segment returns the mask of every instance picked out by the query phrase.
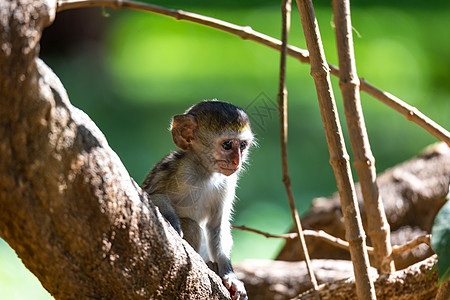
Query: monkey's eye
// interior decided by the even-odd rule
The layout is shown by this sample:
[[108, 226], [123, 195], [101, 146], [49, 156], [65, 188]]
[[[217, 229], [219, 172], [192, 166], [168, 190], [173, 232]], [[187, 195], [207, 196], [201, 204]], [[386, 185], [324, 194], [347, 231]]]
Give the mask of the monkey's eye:
[[245, 142], [241, 142], [240, 146], [240, 150], [244, 150], [247, 146], [247, 142], [243, 141]]
[[233, 141], [229, 140], [224, 142], [223, 141], [222, 146], [224, 150], [228, 150], [232, 149], [232, 142]]

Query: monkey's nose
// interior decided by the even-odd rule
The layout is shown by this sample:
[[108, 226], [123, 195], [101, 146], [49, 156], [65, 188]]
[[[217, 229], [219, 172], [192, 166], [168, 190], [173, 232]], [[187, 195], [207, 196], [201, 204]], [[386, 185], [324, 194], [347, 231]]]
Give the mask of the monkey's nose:
[[233, 160], [232, 163], [233, 166], [236, 170], [239, 166], [239, 160]]
[[241, 159], [241, 155], [239, 150], [237, 149], [236, 151], [232, 151], [234, 152], [233, 155], [231, 162], [234, 168], [237, 169], [239, 167]]

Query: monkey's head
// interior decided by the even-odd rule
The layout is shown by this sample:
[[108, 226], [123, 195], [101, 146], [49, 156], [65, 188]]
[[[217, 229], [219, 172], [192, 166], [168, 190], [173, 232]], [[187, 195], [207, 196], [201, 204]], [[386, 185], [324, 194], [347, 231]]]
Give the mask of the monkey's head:
[[174, 116], [172, 126], [172, 136], [175, 144], [183, 151], [194, 151], [196, 155], [200, 158], [204, 166], [211, 172], [218, 172], [228, 176], [240, 170], [242, 165], [246, 160], [248, 153], [248, 149], [254, 142], [254, 137], [251, 128], [248, 116], [243, 110], [229, 103], [213, 100], [207, 100], [194, 105], [187, 110], [184, 115], [178, 115]]

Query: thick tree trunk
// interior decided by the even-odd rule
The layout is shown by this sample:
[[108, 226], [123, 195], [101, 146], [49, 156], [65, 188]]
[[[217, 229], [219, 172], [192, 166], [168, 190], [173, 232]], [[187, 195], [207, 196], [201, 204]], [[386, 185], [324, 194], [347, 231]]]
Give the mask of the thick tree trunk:
[[110, 299], [170, 298], [185, 299], [226, 299], [230, 297], [218, 276], [208, 269], [199, 256], [168, 225], [127, 172], [117, 156], [110, 148], [101, 132], [85, 114], [71, 105], [63, 86], [55, 74], [37, 57], [42, 29], [53, 21], [56, 1], [20, 0], [13, 1], [3, 0], [0, 5], [0, 236], [8, 242], [25, 264], [38, 278], [46, 289], [57, 299], [105, 298]]

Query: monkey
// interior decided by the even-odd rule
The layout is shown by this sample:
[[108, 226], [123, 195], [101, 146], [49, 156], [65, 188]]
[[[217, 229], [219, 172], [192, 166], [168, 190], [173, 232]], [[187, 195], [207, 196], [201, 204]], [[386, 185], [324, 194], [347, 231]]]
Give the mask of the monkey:
[[155, 165], [143, 182], [142, 187], [149, 195], [150, 200], [158, 207], [161, 213], [176, 231], [201, 255], [204, 260], [222, 279], [224, 284], [229, 291], [233, 299], [248, 299], [244, 285], [236, 276], [231, 265], [230, 254], [233, 243], [231, 233], [230, 221], [238, 176], [247, 160], [249, 148], [256, 143], [247, 114], [241, 109], [229, 103], [215, 100], [204, 100], [192, 106], [181, 115], [174, 115], [171, 127], [173, 141], [179, 150], [171, 152]]

